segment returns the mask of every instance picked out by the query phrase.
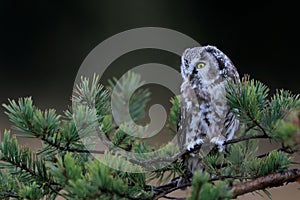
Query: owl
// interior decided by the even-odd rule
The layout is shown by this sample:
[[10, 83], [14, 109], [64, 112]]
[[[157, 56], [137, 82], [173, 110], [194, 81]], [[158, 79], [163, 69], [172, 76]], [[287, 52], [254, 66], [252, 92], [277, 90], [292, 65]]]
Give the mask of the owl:
[[[214, 46], [203, 46], [186, 49], [181, 58], [181, 73], [183, 80], [181, 87], [181, 95], [178, 125], [178, 142], [180, 149], [186, 149], [191, 152], [197, 145], [203, 148], [204, 144], [218, 147], [219, 151], [223, 151], [223, 145], [225, 141], [232, 139], [239, 126], [239, 122], [235, 115], [231, 112], [226, 99], [226, 86], [230, 80], [235, 85], [239, 80], [239, 74], [229, 58], [222, 52]], [[200, 150], [188, 153], [183, 159], [186, 166], [191, 172], [202, 169], [201, 164], [201, 155]]]

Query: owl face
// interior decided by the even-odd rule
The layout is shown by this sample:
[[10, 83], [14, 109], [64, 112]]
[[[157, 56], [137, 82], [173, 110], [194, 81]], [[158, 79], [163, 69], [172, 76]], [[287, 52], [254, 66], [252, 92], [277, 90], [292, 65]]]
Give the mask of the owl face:
[[208, 84], [215, 81], [215, 80], [219, 78], [222, 71], [221, 68], [220, 63], [215, 55], [213, 50], [219, 50], [212, 46], [206, 46], [202, 47], [197, 47], [186, 49], [182, 56], [181, 72], [182, 76], [185, 80], [190, 82], [193, 83], [201, 81], [204, 84]]

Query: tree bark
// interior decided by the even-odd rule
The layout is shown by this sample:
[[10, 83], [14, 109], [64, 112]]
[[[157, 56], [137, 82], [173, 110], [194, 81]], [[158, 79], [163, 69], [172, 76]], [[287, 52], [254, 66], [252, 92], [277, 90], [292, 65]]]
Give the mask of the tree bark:
[[266, 189], [266, 188], [282, 186], [283, 184], [296, 181], [300, 182], [300, 169], [290, 169], [292, 170], [288, 170], [278, 173], [272, 174], [262, 177], [257, 178], [237, 185], [233, 186], [233, 198], [235, 198], [238, 196], [258, 190]]

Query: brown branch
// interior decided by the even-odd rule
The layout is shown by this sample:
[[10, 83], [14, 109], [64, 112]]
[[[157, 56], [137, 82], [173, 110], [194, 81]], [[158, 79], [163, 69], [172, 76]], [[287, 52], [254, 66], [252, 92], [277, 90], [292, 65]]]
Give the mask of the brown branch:
[[[154, 162], [173, 162], [177, 160], [184, 155], [191, 152], [192, 151], [184, 150], [178, 153], [173, 156], [169, 157], [160, 157], [154, 158], [149, 160], [141, 161], [141, 164], [146, 165], [150, 164]], [[193, 149], [193, 151], [196, 150], [198, 149]]]
[[[233, 186], [232, 188], [233, 192], [233, 198], [236, 198], [241, 195], [259, 190], [262, 190], [268, 188], [274, 187], [278, 187], [288, 183], [293, 182], [299, 181], [300, 177], [300, 168], [296, 168], [298, 169], [292, 169], [288, 170], [278, 173], [270, 174], [263, 177], [259, 177]], [[154, 191], [158, 192], [154, 195], [153, 199], [158, 199], [164, 197], [168, 194], [174, 191], [191, 186], [191, 183], [189, 182], [183, 185], [178, 186], [176, 182], [172, 182], [161, 186], [154, 187]], [[237, 177], [233, 177], [230, 176], [226, 177], [220, 177], [208, 180], [211, 182], [218, 180], [223, 180], [229, 178], [239, 178]]]
[[248, 126], [244, 131], [242, 135], [245, 136], [246, 136], [247, 133], [256, 126], [255, 123], [254, 125]]
[[293, 169], [284, 171], [279, 173], [272, 174], [266, 175], [268, 176], [261, 177], [233, 186], [233, 198], [235, 198], [238, 196], [255, 191], [264, 189], [272, 187], [276, 187], [281, 186], [285, 183], [288, 183], [298, 181], [300, 178], [300, 168], [296, 169]]
[[243, 136], [235, 139], [229, 140], [224, 142], [224, 146], [225, 145], [236, 143], [243, 141], [245, 141], [253, 139], [270, 139], [270, 137], [264, 134], [262, 135], [257, 135]]
[[[275, 151], [281, 151], [287, 154], [293, 154], [297, 152], [300, 152], [299, 150], [293, 150], [286, 148], [277, 148], [279, 149], [275, 149]], [[261, 154], [255, 157], [259, 158], [263, 158], [269, 155], [271, 153], [269, 152]]]
[[0, 199], [14, 198], [15, 199], [22, 199], [19, 195], [10, 191], [6, 191], [4, 192], [0, 195]]
[[[158, 157], [151, 159], [142, 161], [138, 161], [133, 159], [128, 160], [133, 163], [144, 167], [148, 167], [149, 165], [150, 164], [156, 162], [173, 162], [187, 154], [200, 149], [201, 147], [201, 145], [197, 145], [190, 151], [189, 151], [186, 149], [184, 149], [173, 156], [169, 157]], [[246, 141], [253, 139], [269, 139], [271, 138], [267, 135], [263, 134], [259, 135], [254, 135], [246, 136], [242, 136], [238, 138], [226, 141], [225, 141], [223, 145], [225, 145]]]
[[246, 111], [248, 117], [251, 119], [255, 126], [256, 126], [260, 129], [261, 129], [262, 132], [266, 137], [267, 135], [266, 131], [258, 121], [252, 116], [251, 115], [249, 112], [250, 111]]

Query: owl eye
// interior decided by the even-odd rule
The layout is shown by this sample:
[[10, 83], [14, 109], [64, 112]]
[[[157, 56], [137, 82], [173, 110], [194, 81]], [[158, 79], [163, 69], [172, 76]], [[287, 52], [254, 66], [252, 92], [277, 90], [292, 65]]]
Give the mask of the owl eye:
[[197, 67], [198, 69], [203, 68], [205, 67], [205, 63], [201, 62], [200, 61], [197, 65]]

